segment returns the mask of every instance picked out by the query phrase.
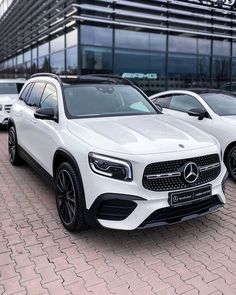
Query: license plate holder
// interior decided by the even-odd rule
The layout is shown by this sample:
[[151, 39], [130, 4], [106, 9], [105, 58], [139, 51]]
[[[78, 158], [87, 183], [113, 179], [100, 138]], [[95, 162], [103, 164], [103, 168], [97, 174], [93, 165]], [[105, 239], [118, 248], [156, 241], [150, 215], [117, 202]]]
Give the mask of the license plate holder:
[[207, 186], [200, 187], [186, 190], [182, 191], [173, 192], [169, 193], [169, 196], [168, 201], [170, 206], [175, 207], [181, 206], [185, 205], [190, 204], [197, 201], [209, 198], [212, 196], [212, 187], [211, 185], [207, 185]]

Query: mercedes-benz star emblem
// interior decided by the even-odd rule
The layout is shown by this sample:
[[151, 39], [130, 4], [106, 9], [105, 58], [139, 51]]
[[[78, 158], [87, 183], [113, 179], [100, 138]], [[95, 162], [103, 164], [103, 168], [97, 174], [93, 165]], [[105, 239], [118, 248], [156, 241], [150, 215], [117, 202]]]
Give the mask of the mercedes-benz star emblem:
[[191, 184], [196, 182], [199, 176], [199, 171], [198, 166], [194, 163], [192, 162], [190, 162], [186, 164], [184, 168], [183, 175], [186, 182]]

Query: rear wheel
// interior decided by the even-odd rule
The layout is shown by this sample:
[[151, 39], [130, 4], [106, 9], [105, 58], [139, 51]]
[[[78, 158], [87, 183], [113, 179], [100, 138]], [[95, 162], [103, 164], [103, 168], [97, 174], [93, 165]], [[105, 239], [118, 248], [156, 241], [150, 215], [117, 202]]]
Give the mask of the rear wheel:
[[228, 153], [226, 161], [226, 165], [228, 170], [231, 177], [236, 181], [236, 145], [232, 147]]
[[62, 223], [67, 230], [72, 231], [80, 231], [86, 227], [85, 216], [85, 205], [84, 196], [81, 177], [78, 174], [75, 168], [70, 164], [66, 162], [61, 164], [57, 171], [55, 181], [55, 186], [56, 200], [58, 212], [60, 218]]
[[22, 161], [20, 157], [18, 152], [18, 148], [17, 137], [15, 127], [13, 127], [13, 126], [9, 128], [8, 135], [8, 147], [9, 159], [10, 163], [14, 166], [20, 165]]

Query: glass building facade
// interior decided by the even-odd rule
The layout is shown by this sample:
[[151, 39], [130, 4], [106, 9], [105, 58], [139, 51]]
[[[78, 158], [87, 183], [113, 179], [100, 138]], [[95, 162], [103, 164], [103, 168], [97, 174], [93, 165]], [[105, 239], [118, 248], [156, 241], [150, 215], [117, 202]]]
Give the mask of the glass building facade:
[[210, 88], [218, 88], [236, 91], [236, 6], [234, 1], [217, 1], [191, 0], [187, 1], [161, 0], [66, 0], [36, 0], [0, 1], [0, 5], [6, 5], [0, 11], [0, 77], [28, 77], [35, 72], [51, 72], [67, 76], [74, 76], [82, 74], [116, 74], [131, 80], [148, 94], [168, 89], [176, 89], [193, 87]]

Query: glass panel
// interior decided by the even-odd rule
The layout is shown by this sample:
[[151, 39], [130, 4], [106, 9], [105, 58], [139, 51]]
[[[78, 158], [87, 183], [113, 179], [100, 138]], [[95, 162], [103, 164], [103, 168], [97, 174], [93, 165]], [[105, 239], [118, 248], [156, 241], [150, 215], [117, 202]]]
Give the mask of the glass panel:
[[179, 94], [177, 95], [172, 95], [172, 97], [169, 106], [170, 109], [187, 113], [190, 109], [194, 109], [195, 108], [204, 110], [202, 109], [204, 109], [202, 105], [196, 99], [189, 95]]
[[31, 60], [31, 50], [27, 50], [29, 51], [24, 52], [24, 61], [26, 62]]
[[211, 40], [203, 39], [198, 39], [198, 54], [202, 54], [211, 55]]
[[112, 46], [112, 29], [108, 28], [100, 27], [89, 26], [83, 25], [81, 27], [81, 44], [89, 45], [104, 46]]
[[197, 85], [194, 85], [198, 87], [205, 88], [206, 86], [206, 88], [210, 87], [210, 57], [208, 56], [200, 56], [199, 54], [197, 62]]
[[49, 56], [45, 56], [38, 59], [38, 71], [45, 72], [46, 72], [50, 71], [49, 58]]
[[176, 89], [187, 88], [195, 86], [196, 82], [197, 68], [197, 57], [196, 55], [174, 54], [169, 54], [169, 58], [168, 63], [169, 61], [168, 70], [168, 89]]
[[213, 87], [215, 88], [224, 87], [226, 83], [229, 83], [230, 81], [230, 58], [224, 57], [214, 57], [213, 60]]
[[163, 53], [157, 53], [142, 51], [136, 51], [117, 49], [115, 52], [115, 74], [121, 75], [122, 77], [127, 78], [131, 80], [145, 92], [149, 95], [154, 93], [165, 89], [165, 73], [166, 55]]
[[5, 94], [18, 94], [17, 84], [15, 83], [0, 83], [0, 95]]
[[82, 74], [97, 73], [112, 73], [112, 50], [107, 48], [87, 47], [82, 47]]
[[172, 52], [193, 53], [197, 53], [197, 40], [196, 38], [192, 38], [179, 36], [169, 36], [169, 51]]
[[232, 92], [236, 93], [236, 58], [232, 58], [232, 90], [231, 88]]
[[65, 72], [65, 51], [61, 51], [56, 53], [55, 53], [51, 55], [51, 70], [53, 73], [60, 74], [64, 74]]
[[144, 50], [150, 50], [165, 51], [166, 49], [166, 35], [156, 34], [146, 32], [142, 32], [123, 30], [116, 30], [115, 33], [115, 43], [116, 47], [124, 48], [128, 48]]
[[32, 51], [32, 59], [38, 58], [37, 57], [37, 48], [33, 48]]
[[133, 115], [155, 114], [156, 112], [149, 100], [144, 97], [141, 93], [131, 86], [117, 85], [98, 85], [85, 85], [84, 86], [78, 85], [66, 86], [64, 93], [67, 114], [69, 118], [84, 117], [88, 116], [90, 117]]
[[59, 51], [65, 48], [65, 36], [63, 35], [60, 36], [50, 41], [50, 47], [51, 53]]
[[31, 74], [32, 74], [36, 73], [37, 69], [37, 59], [33, 59], [35, 60], [32, 60], [31, 67]]
[[236, 57], [236, 42], [233, 42], [232, 45], [232, 56], [235, 57]]
[[38, 56], [40, 57], [46, 55], [50, 54], [49, 53], [49, 43], [47, 43], [40, 45], [38, 48]]
[[230, 51], [231, 43], [227, 41], [225, 41], [213, 40], [213, 53], [214, 55], [225, 56], [230, 56]]
[[57, 103], [57, 92], [55, 87], [51, 84], [47, 84], [47, 85], [44, 90], [40, 104], [40, 108], [53, 108], [56, 116], [58, 112]]
[[26, 105], [37, 107], [39, 106], [39, 103], [41, 99], [42, 94], [46, 85], [45, 83], [38, 83], [37, 81], [33, 87], [33, 88], [26, 103], [28, 104]]
[[78, 31], [79, 30], [75, 29], [72, 31], [67, 33], [66, 36], [66, 47], [70, 47], [78, 44]]
[[77, 71], [78, 57], [78, 50], [77, 46], [75, 47], [73, 47], [66, 50], [66, 74], [69, 75], [77, 75]]
[[19, 65], [23, 63], [23, 54], [19, 54], [21, 55], [17, 55], [17, 65]]

